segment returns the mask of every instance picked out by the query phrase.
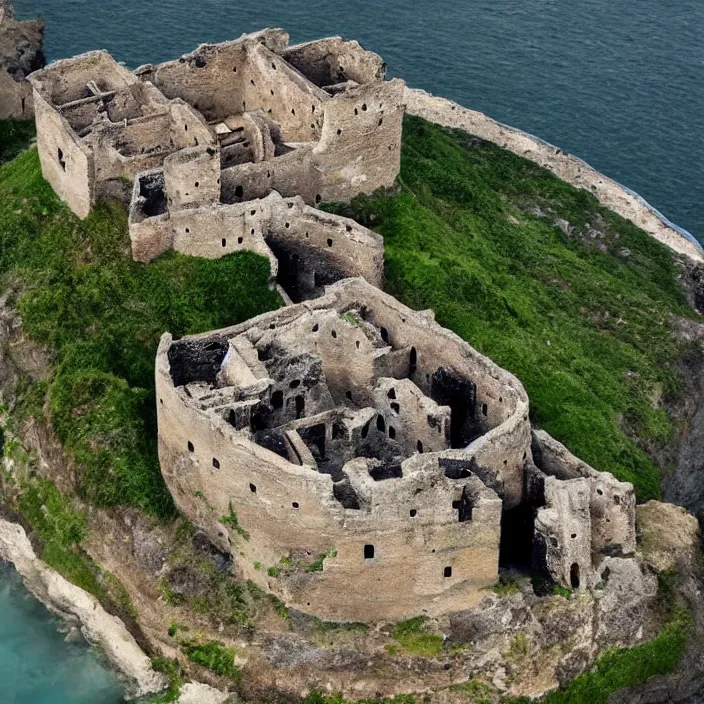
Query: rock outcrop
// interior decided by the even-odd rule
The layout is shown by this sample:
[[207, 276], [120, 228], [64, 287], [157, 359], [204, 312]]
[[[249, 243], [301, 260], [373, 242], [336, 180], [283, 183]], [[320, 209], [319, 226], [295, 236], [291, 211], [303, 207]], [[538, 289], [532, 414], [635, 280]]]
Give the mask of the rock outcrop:
[[70, 583], [38, 558], [23, 528], [17, 524], [0, 519], [0, 558], [13, 563], [28, 589], [50, 609], [66, 620], [78, 623], [86, 640], [100, 648], [111, 662], [126, 679], [128, 696], [137, 697], [161, 691], [166, 687], [165, 677], [152, 669], [150, 660], [142, 651], [119, 619], [107, 613], [95, 598], [80, 588]]
[[29, 74], [45, 65], [43, 46], [45, 24], [42, 19], [23, 21], [14, 20], [13, 3], [9, 0], [0, 0], [0, 119], [17, 118], [28, 118], [33, 116], [32, 88], [25, 79]]

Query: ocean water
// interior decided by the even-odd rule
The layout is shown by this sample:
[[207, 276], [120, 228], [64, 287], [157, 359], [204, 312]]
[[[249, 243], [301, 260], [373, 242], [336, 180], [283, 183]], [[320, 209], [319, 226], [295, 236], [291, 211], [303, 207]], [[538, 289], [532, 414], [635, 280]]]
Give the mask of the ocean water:
[[35, 0], [16, 0], [17, 15], [27, 17], [41, 13], [48, 21], [46, 50], [49, 60], [103, 47], [130, 67], [177, 57], [203, 42], [221, 41], [267, 26], [285, 27], [295, 42], [337, 34], [357, 40], [386, 59], [392, 74], [405, 78], [408, 83], [482, 111], [499, 120], [532, 133], [580, 157], [608, 175], [635, 190], [669, 218], [704, 242], [704, 4], [701, 0], [425, 0], [304, 0]]
[[84, 642], [67, 643], [57, 621], [49, 611], [26, 591], [18, 574], [8, 563], [0, 562], [0, 703], [5, 704], [117, 704], [123, 701], [121, 685], [99, 658]]

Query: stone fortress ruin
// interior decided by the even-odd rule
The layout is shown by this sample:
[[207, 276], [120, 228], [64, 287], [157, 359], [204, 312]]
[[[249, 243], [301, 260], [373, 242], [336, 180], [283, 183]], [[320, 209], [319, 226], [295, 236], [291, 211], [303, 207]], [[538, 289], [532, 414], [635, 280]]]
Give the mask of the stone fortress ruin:
[[165, 334], [158, 351], [156, 373], [161, 469], [177, 504], [225, 552], [235, 554], [242, 574], [296, 608], [331, 620], [371, 621], [456, 611], [477, 605], [484, 589], [496, 583], [502, 551], [512, 558], [522, 544], [525, 558], [559, 584], [575, 588], [593, 587], [602, 580], [598, 563], [607, 555], [629, 555], [635, 552], [635, 500], [632, 486], [587, 467], [544, 433], [531, 433], [527, 396], [520, 382], [435, 322], [431, 311], [414, 312], [362, 279], [348, 279], [329, 286], [323, 296], [267, 314], [228, 329], [175, 341]]
[[129, 224], [134, 259], [146, 263], [168, 249], [213, 259], [243, 248], [270, 256], [277, 277], [294, 301], [322, 291], [325, 285], [349, 276], [361, 276], [380, 286], [383, 269], [383, 242], [379, 236], [351, 221], [312, 208], [321, 201], [346, 201], [357, 195], [393, 185], [399, 170], [405, 83], [399, 80], [385, 80], [385, 65], [380, 57], [338, 37], [289, 47], [287, 34], [280, 30], [267, 30], [221, 44], [205, 45], [178, 60], [129, 72], [102, 50], [55, 63], [31, 76], [35, 97], [39, 152], [44, 176], [79, 217], [87, 217], [97, 198], [119, 195], [131, 200]]
[[265, 30], [230, 42], [203, 46], [178, 60], [129, 72], [102, 50], [57, 62], [31, 76], [43, 175], [79, 217], [87, 217], [98, 199], [115, 195], [130, 203], [129, 226], [133, 258], [146, 264], [167, 250], [212, 258], [247, 249], [268, 256], [286, 307], [228, 329], [176, 340], [163, 336], [156, 361], [160, 463], [176, 505], [223, 551], [235, 557], [236, 571], [301, 611], [336, 621], [371, 621], [456, 612], [479, 603], [484, 589], [497, 583], [500, 563], [536, 569], [564, 587], [591, 588], [607, 580], [609, 558], [635, 554], [635, 501], [633, 487], [582, 463], [548, 435], [530, 428], [527, 394], [518, 380], [435, 322], [432, 312], [414, 312], [383, 292], [383, 238], [352, 220], [324, 213], [315, 206], [394, 186], [399, 172], [402, 122], [409, 93], [401, 80], [386, 80], [384, 60], [355, 43], [333, 38], [291, 46], [283, 30]]

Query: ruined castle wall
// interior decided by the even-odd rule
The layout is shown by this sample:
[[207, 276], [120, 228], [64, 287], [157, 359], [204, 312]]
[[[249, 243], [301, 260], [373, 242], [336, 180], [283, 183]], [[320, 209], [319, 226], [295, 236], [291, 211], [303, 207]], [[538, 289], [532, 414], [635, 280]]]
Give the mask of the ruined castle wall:
[[265, 215], [256, 203], [238, 204], [224, 206], [208, 207], [178, 211], [171, 214], [171, 224], [173, 235], [173, 250], [186, 254], [213, 259], [222, 257], [233, 252], [246, 250], [255, 252], [270, 259], [272, 277], [276, 276], [278, 269], [278, 262], [264, 240], [262, 220]]
[[592, 531], [590, 505], [591, 489], [589, 480], [582, 478], [560, 480], [554, 477], [546, 477], [544, 483], [545, 507], [539, 509], [535, 522], [534, 553], [534, 569], [545, 570], [559, 584], [574, 588], [585, 588], [592, 585], [594, 574], [592, 567]]
[[41, 90], [48, 102], [56, 106], [60, 106], [94, 95], [88, 87], [88, 83], [94, 83], [101, 93], [123, 90], [136, 83], [138, 79], [129, 71], [121, 66], [105, 51], [93, 51], [70, 58], [55, 62], [45, 69], [33, 75], [33, 84]]
[[618, 481], [610, 473], [597, 471], [570, 453], [567, 448], [543, 431], [538, 430], [533, 433], [533, 454], [537, 466], [548, 475], [564, 481], [568, 481], [577, 478], [586, 478], [589, 482], [590, 491], [591, 537], [592, 549], [595, 553], [607, 550], [625, 555], [634, 554], [636, 547], [635, 514], [636, 499], [632, 483]]
[[182, 209], [216, 204], [220, 202], [221, 180], [219, 148], [207, 144], [200, 146], [196, 146], [173, 153], [164, 160], [164, 174], [166, 191], [170, 212], [175, 213]]
[[168, 216], [163, 214], [140, 222], [130, 222], [130, 235], [132, 256], [135, 261], [142, 263], [149, 263], [162, 254], [173, 249], [173, 242], [172, 225]]
[[215, 139], [200, 114], [184, 101], [175, 99], [169, 103], [169, 109], [171, 121], [169, 126], [171, 139], [174, 149], [180, 149], [215, 144]]
[[394, 436], [402, 442], [405, 454], [410, 455], [422, 448], [424, 453], [442, 452], [450, 448], [450, 407], [440, 406], [423, 394], [414, 383], [407, 379], [380, 379], [374, 391], [374, 400], [373, 407], [386, 410], [387, 425], [394, 429]]
[[77, 139], [69, 124], [57, 110], [35, 89], [34, 94], [35, 116], [37, 127], [37, 143], [43, 177], [49, 182], [56, 193], [81, 218], [87, 217], [90, 213], [94, 197], [95, 179], [93, 155], [89, 149]]
[[167, 62], [151, 68], [149, 72], [141, 75], [154, 83], [168, 99], [180, 98], [202, 113], [207, 121], [222, 120], [243, 111], [244, 91], [247, 69], [246, 48], [242, 42], [235, 41], [216, 45], [202, 45], [193, 52], [173, 61]]
[[286, 201], [270, 198], [270, 219], [266, 234], [267, 240], [272, 248], [286, 258], [291, 268], [292, 289], [300, 291], [303, 295], [313, 293], [321, 287], [347, 277], [361, 277], [378, 287], [383, 286], [383, 238], [349, 219], [330, 215], [306, 205], [300, 197]]
[[132, 190], [129, 217], [129, 229], [131, 244], [132, 256], [135, 261], [147, 263], [167, 251], [173, 248], [173, 239], [172, 228], [169, 216], [166, 210], [166, 198], [163, 169], [156, 169], [141, 173], [135, 178]]
[[96, 182], [106, 181], [123, 177], [133, 179], [137, 173], [155, 168], [161, 164], [168, 149], [170, 119], [167, 113], [134, 119], [126, 124], [107, 124], [96, 130], [86, 138], [85, 144], [93, 152]]
[[222, 201], [226, 203], [240, 202], [265, 197], [275, 190], [286, 198], [300, 195], [309, 206], [321, 201], [323, 186], [321, 173], [313, 167], [312, 146], [305, 145], [286, 154], [264, 162], [241, 164], [223, 169], [221, 174], [222, 186]]
[[[371, 513], [344, 509], [332, 497], [331, 478], [304, 467], [297, 467], [255, 445], [245, 445], [226, 424], [217, 425], [185, 405], [171, 386], [164, 355], [157, 371], [157, 391], [160, 402], [160, 462], [177, 505], [198, 525], [204, 528], [222, 549], [234, 552], [240, 574], [282, 597], [290, 606], [334, 620], [375, 620], [404, 618], [426, 612], [432, 614], [476, 604], [484, 594], [479, 590], [496, 582], [498, 567], [498, 544], [501, 504], [491, 491], [474, 486], [479, 495], [471, 523], [459, 523], [451, 506], [456, 494], [448, 480], [443, 491], [441, 483], [415, 482], [403, 490], [379, 499]], [[291, 556], [294, 566], [290, 574], [275, 579], [253, 565], [279, 566], [282, 556]], [[217, 520], [228, 515], [232, 503], [241, 526], [250, 535], [247, 541]], [[306, 572], [306, 566], [328, 552], [322, 571]], [[374, 545], [374, 559], [365, 559], [364, 545]], [[446, 567], [452, 567], [452, 576], [444, 577]]]
[[331, 37], [291, 46], [282, 53], [283, 58], [316, 85], [320, 87], [333, 85], [350, 80], [360, 84], [380, 82], [385, 78], [386, 66], [382, 58], [375, 53], [364, 50], [357, 41], [345, 41], [338, 37]]
[[[276, 192], [264, 199], [226, 205], [215, 204], [198, 207], [185, 207], [179, 193], [167, 187], [173, 184], [168, 172], [176, 160], [179, 178], [184, 175], [183, 159], [193, 155], [195, 165], [192, 177], [202, 180], [188, 183], [189, 191], [183, 194], [208, 192], [207, 175], [211, 173], [213, 201], [218, 187], [214, 180], [217, 169], [198, 168], [200, 158], [217, 162], [217, 154], [210, 156], [207, 149], [198, 148], [175, 154], [165, 161], [165, 171], [168, 197], [179, 202], [182, 209], [171, 209], [170, 220], [172, 233], [170, 246], [176, 251], [195, 256], [218, 258], [235, 251], [250, 250], [268, 257], [272, 263], [272, 276], [276, 276], [281, 262], [272, 253], [268, 243], [286, 258], [289, 266], [293, 257], [299, 257], [297, 261], [313, 281], [316, 268], [321, 272], [321, 285], [351, 276], [363, 276], [376, 286], [380, 285], [383, 277], [383, 241], [381, 237], [350, 220], [318, 211], [305, 205], [301, 199], [284, 200]], [[137, 217], [136, 209], [129, 226], [139, 225], [139, 251], [148, 237], [149, 227], [154, 226], [154, 238], [162, 242], [164, 219], [152, 222], [152, 218]], [[156, 245], [153, 251], [161, 253], [161, 248]]]
[[325, 106], [325, 117], [320, 140], [314, 149], [314, 163], [322, 175], [321, 195], [324, 201], [347, 201], [360, 193], [370, 194], [379, 188], [392, 187], [400, 169], [400, 153], [403, 117], [405, 110], [405, 83], [397, 79], [387, 82], [371, 84], [350, 90], [331, 99]]
[[249, 110], [260, 109], [280, 126], [282, 137], [286, 142], [310, 142], [318, 139], [322, 123], [324, 107], [330, 97], [323, 91], [317, 88], [295, 71], [279, 56], [260, 44], [247, 42], [247, 63], [244, 87], [243, 109]]
[[[237, 563], [244, 575], [285, 599], [291, 605], [333, 620], [373, 620], [405, 617], [422, 613], [437, 614], [478, 602], [481, 588], [494, 583], [497, 574], [501, 500], [474, 475], [458, 481], [443, 473], [440, 457], [448, 456], [472, 466], [471, 451], [416, 455], [403, 463], [403, 477], [370, 483], [367, 510], [344, 509], [331, 495], [332, 478], [292, 464], [256, 445], [250, 444], [226, 422], [226, 405], [209, 416], [197, 409], [198, 401], [172, 386], [166, 353], [171, 341], [167, 335], [162, 341], [157, 361], [157, 392], [159, 400], [160, 457], [164, 474], [177, 504], [223, 548], [246, 555]], [[332, 359], [323, 348], [323, 341], [332, 340], [332, 324], [343, 344], [356, 350], [359, 328], [327, 308], [332, 304], [340, 311], [362, 306], [365, 300], [389, 299], [403, 313], [415, 338], [428, 321], [361, 281], [347, 281], [329, 288], [324, 298], [293, 306], [206, 337], [230, 338], [254, 325], [263, 331], [278, 328], [280, 333], [300, 340], [300, 328], [283, 331], [280, 326], [298, 319], [302, 327], [317, 322], [320, 341], [314, 348], [330, 364]], [[256, 561], [265, 567], [279, 565], [282, 556], [290, 555], [294, 564], [305, 564], [328, 552], [321, 572], [306, 572], [304, 566], [271, 578], [253, 566]], [[247, 542], [216, 519], [228, 513], [231, 501], [241, 526], [251, 536]], [[511, 394], [514, 413], [525, 400], [519, 384], [503, 371]], [[458, 520], [456, 504], [466, 495], [472, 505], [471, 517]], [[445, 347], [459, 341], [468, 357], [472, 349], [454, 337], [445, 341]], [[364, 558], [367, 545], [374, 545], [374, 558]], [[435, 335], [448, 333], [433, 325]]]
[[699, 247], [679, 232], [635, 194], [592, 168], [580, 159], [519, 130], [502, 124], [479, 112], [466, 109], [451, 101], [433, 96], [421, 90], [406, 88], [405, 99], [409, 113], [448, 127], [459, 128], [473, 135], [494, 143], [546, 168], [568, 183], [591, 193], [605, 206], [633, 223], [676, 252], [683, 254], [696, 262], [704, 262], [704, 255]]

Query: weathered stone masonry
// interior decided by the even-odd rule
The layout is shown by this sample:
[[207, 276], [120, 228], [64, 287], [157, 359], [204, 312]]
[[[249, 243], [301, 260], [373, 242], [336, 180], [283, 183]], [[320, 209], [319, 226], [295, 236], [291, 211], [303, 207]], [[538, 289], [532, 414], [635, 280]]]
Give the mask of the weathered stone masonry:
[[404, 84], [398, 80], [386, 81], [383, 60], [355, 43], [333, 38], [291, 47], [283, 30], [267, 30], [229, 42], [203, 46], [181, 59], [128, 72], [104, 52], [94, 52], [53, 64], [32, 76], [37, 106], [38, 145], [44, 176], [79, 217], [87, 216], [97, 198], [123, 193], [132, 180], [130, 222], [133, 258], [146, 263], [168, 249], [214, 258], [245, 248], [268, 256], [288, 295], [296, 301], [322, 291], [325, 285], [348, 276], [361, 276], [380, 286], [383, 264], [382, 239], [354, 222], [317, 211], [313, 206], [323, 201], [346, 201], [356, 195], [393, 185], [399, 170]]
[[[503, 517], [527, 508], [536, 517], [532, 561], [559, 583], [578, 588], [596, 585], [603, 554], [629, 555], [635, 551], [633, 488], [580, 462], [546, 435], [531, 436], [527, 396], [519, 381], [433, 321], [432, 312], [414, 312], [361, 279], [347, 279], [328, 288], [324, 296], [265, 315], [233, 328], [175, 341], [165, 334], [158, 351], [156, 372], [160, 458], [163, 474], [178, 506], [200, 526], [220, 548], [235, 555], [240, 573], [299, 609], [330, 619], [371, 621], [456, 611], [476, 605], [485, 588], [497, 582]], [[235, 515], [238, 528], [222, 518]]]

